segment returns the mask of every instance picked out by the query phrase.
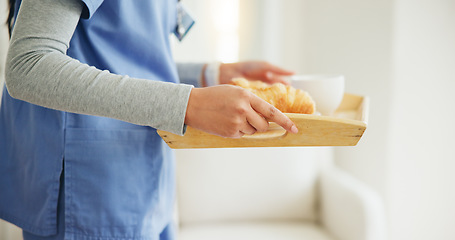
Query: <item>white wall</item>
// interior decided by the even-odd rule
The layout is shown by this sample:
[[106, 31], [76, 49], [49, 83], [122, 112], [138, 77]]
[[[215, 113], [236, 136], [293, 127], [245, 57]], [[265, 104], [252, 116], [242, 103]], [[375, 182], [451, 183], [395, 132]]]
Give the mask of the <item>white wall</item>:
[[395, 5], [394, 58], [395, 71], [392, 88], [390, 128], [388, 152], [389, 176], [388, 180], [389, 194], [388, 202], [390, 210], [391, 232], [395, 239], [409, 239], [418, 240], [435, 239], [448, 240], [455, 239], [455, 173], [455, 150], [454, 146], [455, 122], [455, 0], [398, 0]]
[[305, 56], [304, 71], [308, 73], [340, 73], [345, 75], [347, 92], [370, 96], [370, 110], [368, 127], [357, 147], [341, 147], [336, 149], [336, 162], [341, 166], [376, 189], [384, 196], [386, 191], [385, 181], [386, 171], [386, 140], [388, 125], [389, 92], [391, 79], [391, 41], [392, 21], [391, 16], [392, 10], [390, 1], [364, 1], [354, 0], [334, 1], [324, 0], [314, 1], [306, 0], [302, 13], [304, 17], [302, 27], [304, 31], [304, 50], [301, 54]]
[[[347, 91], [370, 96], [370, 121], [367, 131], [358, 146], [353, 148], [337, 148], [335, 155], [336, 163], [380, 192], [384, 198], [388, 211], [390, 238], [395, 240], [408, 239], [455, 239], [455, 209], [452, 205], [455, 201], [455, 152], [452, 137], [455, 133], [455, 109], [452, 105], [455, 101], [455, 49], [455, 0], [440, 0], [436, 1], [424, 0], [415, 1], [407, 0], [371, 1], [350, 0], [338, 1], [320, 0], [316, 1], [305, 0], [302, 9], [303, 23], [297, 27], [304, 30], [295, 37], [303, 37], [302, 42], [305, 46], [303, 52], [288, 52], [305, 55], [303, 71], [311, 73], [331, 72], [342, 73], [346, 75]], [[286, 0], [287, 5], [295, 2]]]
[[9, 37], [8, 34], [8, 29], [6, 24], [3, 24], [6, 22], [8, 14], [8, 7], [7, 0], [0, 0], [0, 53], [0, 103], [1, 101], [2, 93], [4, 82], [4, 70], [5, 70], [4, 66], [6, 58], [6, 53], [7, 53]]

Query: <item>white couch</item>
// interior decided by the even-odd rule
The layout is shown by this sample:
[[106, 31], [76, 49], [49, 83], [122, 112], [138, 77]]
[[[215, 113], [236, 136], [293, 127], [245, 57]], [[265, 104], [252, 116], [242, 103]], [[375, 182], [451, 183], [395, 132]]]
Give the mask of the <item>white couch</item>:
[[332, 164], [332, 148], [252, 148], [244, 149], [177, 150], [177, 185], [179, 240], [229, 240], [233, 239], [240, 240], [246, 239], [251, 240], [300, 239], [323, 240], [385, 240], [385, 223], [384, 210], [379, 197], [370, 189]]

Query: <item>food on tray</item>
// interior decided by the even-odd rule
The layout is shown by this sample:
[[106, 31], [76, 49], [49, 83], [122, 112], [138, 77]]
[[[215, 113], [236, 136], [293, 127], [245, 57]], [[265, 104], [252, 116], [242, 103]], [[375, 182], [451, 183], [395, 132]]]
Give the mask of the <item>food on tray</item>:
[[313, 100], [310, 95], [306, 92], [302, 90], [291, 87], [280, 83], [276, 83], [272, 85], [259, 81], [249, 81], [243, 78], [236, 78], [232, 80], [233, 85], [239, 86], [248, 90], [252, 92], [256, 95], [274, 106], [281, 111], [287, 113], [294, 113], [313, 114], [315, 111], [315, 104]]

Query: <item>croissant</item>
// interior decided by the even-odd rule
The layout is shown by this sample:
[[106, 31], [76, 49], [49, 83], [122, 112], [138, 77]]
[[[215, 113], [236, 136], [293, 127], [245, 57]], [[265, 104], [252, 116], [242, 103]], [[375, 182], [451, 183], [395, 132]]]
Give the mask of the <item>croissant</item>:
[[280, 83], [276, 83], [272, 85], [259, 81], [249, 81], [243, 78], [235, 78], [232, 80], [232, 84], [246, 89], [252, 92], [259, 97], [264, 100], [271, 104], [281, 111], [287, 113], [294, 113], [313, 114], [315, 111], [315, 104], [313, 100], [310, 95], [306, 92], [302, 90], [294, 88], [290, 86], [286, 86]]

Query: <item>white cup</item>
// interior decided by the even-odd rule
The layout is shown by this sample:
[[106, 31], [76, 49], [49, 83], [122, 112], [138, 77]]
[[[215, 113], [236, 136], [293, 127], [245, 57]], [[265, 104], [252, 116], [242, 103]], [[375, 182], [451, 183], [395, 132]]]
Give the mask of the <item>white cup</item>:
[[329, 75], [315, 74], [313, 75], [294, 75], [289, 78], [291, 85], [296, 88], [301, 89], [309, 93], [315, 102], [316, 106], [316, 112], [329, 116], [333, 114], [340, 104], [342, 99], [344, 95], [344, 90], [345, 86], [344, 82], [344, 76], [340, 75]]

